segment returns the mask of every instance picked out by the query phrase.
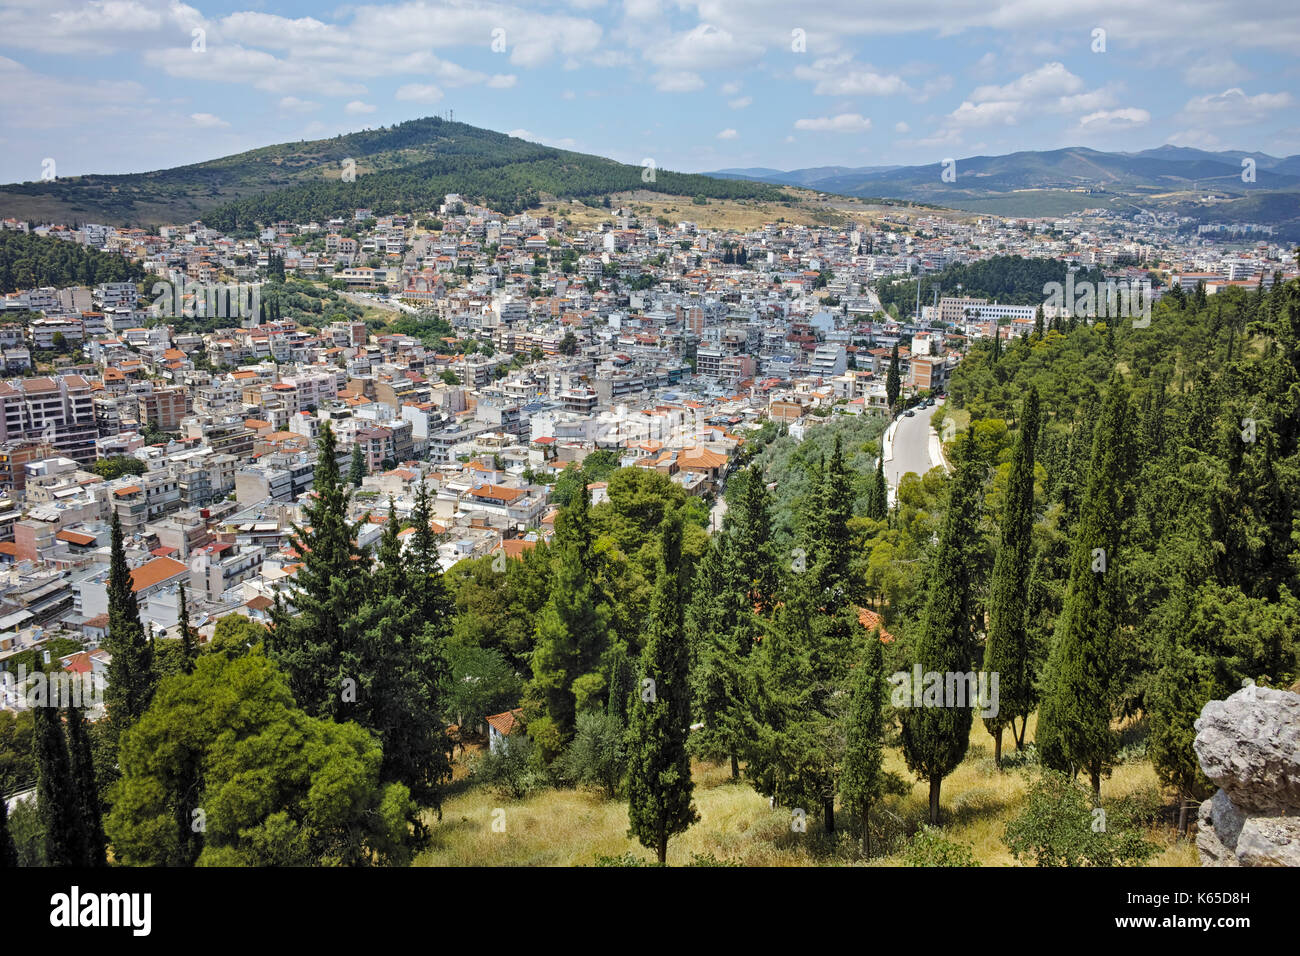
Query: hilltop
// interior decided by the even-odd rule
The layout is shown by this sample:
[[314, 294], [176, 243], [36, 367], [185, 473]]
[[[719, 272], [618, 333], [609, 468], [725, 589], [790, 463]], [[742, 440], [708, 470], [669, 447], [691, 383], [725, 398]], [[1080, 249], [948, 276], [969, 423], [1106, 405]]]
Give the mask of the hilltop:
[[[462, 123], [431, 117], [319, 140], [277, 144], [188, 166], [125, 175], [91, 175], [0, 186], [0, 216], [63, 223], [97, 222], [112, 225], [154, 225], [199, 219], [224, 230], [244, 229], [259, 221], [323, 219], [364, 207], [383, 213], [431, 208], [449, 191], [513, 214], [546, 199], [598, 199], [619, 191], [642, 190], [691, 197], [780, 201], [787, 198], [778, 185], [725, 180], [656, 169], [653, 183], [643, 181], [643, 168], [596, 156], [553, 148]], [[355, 181], [344, 182], [347, 159], [354, 162]]]

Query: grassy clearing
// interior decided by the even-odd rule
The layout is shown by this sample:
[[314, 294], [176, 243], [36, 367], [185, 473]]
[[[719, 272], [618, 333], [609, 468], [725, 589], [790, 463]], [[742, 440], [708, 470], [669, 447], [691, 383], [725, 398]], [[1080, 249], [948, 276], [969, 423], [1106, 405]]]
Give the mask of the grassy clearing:
[[[518, 801], [460, 778], [445, 805], [442, 823], [433, 822], [434, 842], [415, 862], [422, 866], [589, 866], [597, 855], [620, 856], [629, 853], [650, 861], [654, 855], [627, 836], [626, 802], [606, 800], [594, 791], [548, 790]], [[753, 866], [864, 865], [853, 839], [844, 834], [834, 846], [825, 838], [820, 821], [809, 819], [807, 834], [791, 833], [789, 809], [774, 809], [744, 781], [732, 783], [726, 766], [694, 762], [692, 768], [699, 822], [684, 834], [669, 841], [668, 864], [686, 865], [696, 853]], [[1005, 824], [1022, 809], [1034, 771], [1021, 768], [998, 772], [992, 761], [992, 742], [977, 718], [967, 759], [943, 784], [942, 803], [947, 837], [971, 845], [975, 856], [985, 866], [1019, 866], [1001, 840]], [[926, 820], [927, 787], [917, 782], [908, 796], [888, 798], [876, 816], [878, 836], [897, 844]], [[1121, 764], [1103, 784], [1103, 795], [1109, 798], [1155, 788], [1158, 783], [1148, 760]], [[1175, 840], [1169, 827], [1154, 827], [1147, 837], [1162, 847], [1151, 866], [1197, 866], [1199, 861], [1193, 844]], [[900, 751], [890, 750], [886, 766], [910, 779]], [[872, 859], [870, 865], [902, 865], [898, 850]], [[493, 831], [493, 819], [504, 819], [505, 832]], [[843, 829], [849, 822], [841, 811], [836, 824]]]

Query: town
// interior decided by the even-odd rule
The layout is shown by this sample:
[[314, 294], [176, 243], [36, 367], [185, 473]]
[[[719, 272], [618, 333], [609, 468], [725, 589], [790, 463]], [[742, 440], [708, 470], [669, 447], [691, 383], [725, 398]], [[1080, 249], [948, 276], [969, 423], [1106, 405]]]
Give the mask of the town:
[[[838, 415], [881, 416], [943, 394], [951, 372], [974, 342], [1027, 335], [1043, 317], [1043, 304], [999, 303], [946, 288], [908, 302], [881, 302], [880, 283], [939, 274], [945, 268], [1002, 255], [1054, 260], [1122, 282], [1155, 279], [1156, 292], [1254, 288], [1296, 275], [1285, 248], [1248, 234], [1226, 240], [1174, 220], [1116, 218], [1099, 209], [1066, 219], [1010, 219], [893, 210], [837, 228], [772, 222], [746, 232], [639, 214], [636, 200], [605, 210], [600, 223], [577, 229], [562, 204], [508, 217], [451, 193], [437, 209], [265, 226], [256, 238], [235, 239], [196, 222], [156, 229], [39, 225], [6, 219], [4, 230], [61, 240], [140, 264], [143, 280], [22, 289], [4, 295], [0, 332], [6, 378], [0, 385], [0, 660], [51, 646], [67, 672], [106, 674], [109, 519], [119, 520], [142, 619], [155, 639], [177, 637], [180, 585], [189, 589], [189, 615], [203, 640], [231, 613], [264, 623], [276, 598], [289, 598], [300, 561], [290, 542], [313, 484], [319, 429], [328, 421], [337, 437], [338, 464], [356, 485], [352, 518], [365, 521], [359, 546], [378, 541], [390, 502], [408, 520], [420, 485], [432, 495], [440, 566], [497, 553], [513, 559], [554, 532], [556, 477], [599, 450], [622, 466], [652, 469], [713, 506], [746, 439], [770, 422], [797, 437]], [[892, 408], [885, 381], [895, 353], [903, 400]]]

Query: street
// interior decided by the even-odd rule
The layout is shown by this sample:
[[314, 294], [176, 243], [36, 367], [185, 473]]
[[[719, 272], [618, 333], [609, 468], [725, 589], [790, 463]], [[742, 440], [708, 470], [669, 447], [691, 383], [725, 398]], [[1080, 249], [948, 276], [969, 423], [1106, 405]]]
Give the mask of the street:
[[916, 408], [914, 417], [903, 416], [894, 427], [893, 440], [885, 456], [884, 471], [890, 494], [890, 503], [893, 504], [898, 484], [904, 474], [912, 472], [919, 476], [941, 464], [938, 448], [937, 436], [930, 426], [931, 417], [943, 403], [939, 403], [928, 408]]

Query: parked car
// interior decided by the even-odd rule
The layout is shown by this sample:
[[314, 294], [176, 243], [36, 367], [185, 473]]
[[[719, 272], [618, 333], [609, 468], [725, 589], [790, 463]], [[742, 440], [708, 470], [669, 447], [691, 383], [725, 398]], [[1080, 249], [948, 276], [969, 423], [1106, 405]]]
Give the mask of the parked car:
[[916, 412], [912, 409], [907, 409], [905, 413], [906, 417], [914, 417]]

